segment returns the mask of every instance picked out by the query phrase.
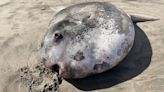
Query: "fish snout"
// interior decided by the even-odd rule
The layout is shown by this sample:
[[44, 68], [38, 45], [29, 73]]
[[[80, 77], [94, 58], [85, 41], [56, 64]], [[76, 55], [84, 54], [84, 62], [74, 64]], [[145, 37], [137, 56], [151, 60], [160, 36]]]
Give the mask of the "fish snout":
[[46, 61], [47, 62], [44, 62], [45, 67], [49, 68], [50, 69], [55, 72], [57, 72], [59, 77], [62, 77], [62, 75], [64, 71], [64, 63], [59, 63], [61, 62], [55, 63], [54, 63]]

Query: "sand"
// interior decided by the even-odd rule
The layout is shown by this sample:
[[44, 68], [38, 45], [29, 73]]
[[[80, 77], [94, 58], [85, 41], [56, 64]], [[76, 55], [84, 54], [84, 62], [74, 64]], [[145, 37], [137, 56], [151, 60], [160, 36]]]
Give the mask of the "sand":
[[[134, 45], [131, 51], [125, 59], [117, 66], [111, 70], [101, 74], [97, 75], [91, 76], [87, 78], [76, 80], [63, 80], [59, 87], [59, 92], [81, 92], [85, 91], [100, 92], [163, 92], [164, 88], [164, 51], [163, 47], [164, 39], [164, 13], [162, 13], [164, 9], [164, 0], [102, 0], [105, 1], [109, 1], [122, 9], [129, 14], [140, 14], [147, 15], [159, 18], [161, 20], [141, 23], [136, 24], [135, 27], [136, 33]], [[66, 6], [77, 3], [82, 2], [97, 1], [95, 0], [0, 0], [0, 92], [29, 92], [27, 85], [23, 84], [20, 78], [20, 73], [18, 73], [18, 70], [23, 67], [29, 67], [33, 68], [38, 62], [38, 55], [41, 41], [46, 31], [47, 31], [48, 25], [53, 15], [58, 11]]]

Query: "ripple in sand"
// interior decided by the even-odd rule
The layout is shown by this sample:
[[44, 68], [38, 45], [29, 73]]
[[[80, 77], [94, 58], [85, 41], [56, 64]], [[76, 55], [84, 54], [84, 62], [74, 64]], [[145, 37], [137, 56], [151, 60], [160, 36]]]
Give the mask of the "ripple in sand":
[[0, 0], [0, 6], [3, 6], [8, 4], [12, 1], [10, 0]]

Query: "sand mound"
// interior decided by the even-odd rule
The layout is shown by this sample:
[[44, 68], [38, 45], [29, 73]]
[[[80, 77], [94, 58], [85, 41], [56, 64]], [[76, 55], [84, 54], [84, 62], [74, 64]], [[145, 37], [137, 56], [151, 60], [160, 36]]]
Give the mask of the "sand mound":
[[41, 63], [32, 68], [30, 67], [24, 67], [19, 69], [18, 72], [20, 79], [22, 83], [23, 84], [27, 87], [29, 92], [57, 92], [59, 91], [58, 87], [59, 89], [59, 82], [57, 77], [57, 73], [55, 73], [52, 71], [44, 67], [45, 66]]

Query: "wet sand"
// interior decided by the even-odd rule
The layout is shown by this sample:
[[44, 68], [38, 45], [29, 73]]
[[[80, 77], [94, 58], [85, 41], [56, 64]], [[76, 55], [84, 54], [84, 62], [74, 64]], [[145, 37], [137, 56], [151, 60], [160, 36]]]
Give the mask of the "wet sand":
[[[163, 43], [164, 45], [164, 19], [162, 11], [164, 8], [164, 0], [102, 0], [105, 1], [109, 1], [129, 14], [140, 14], [152, 16], [159, 18], [161, 20], [141, 23], [136, 24], [135, 27], [136, 33], [134, 45], [131, 51], [125, 59], [117, 66], [111, 70], [101, 74], [78, 80], [63, 80], [59, 88], [59, 92], [81, 92], [85, 91], [100, 92], [146, 92], [163, 92], [164, 88], [164, 54]], [[46, 0], [48, 1], [42, 0], [0, 0], [0, 48], [0, 92], [28, 92], [28, 88], [21, 82], [19, 77], [18, 70], [23, 67], [34, 67], [38, 62], [38, 53], [40, 46], [41, 41], [44, 34], [47, 30], [49, 22], [55, 13], [66, 6], [80, 2], [84, 2], [97, 1], [95, 0]]]

